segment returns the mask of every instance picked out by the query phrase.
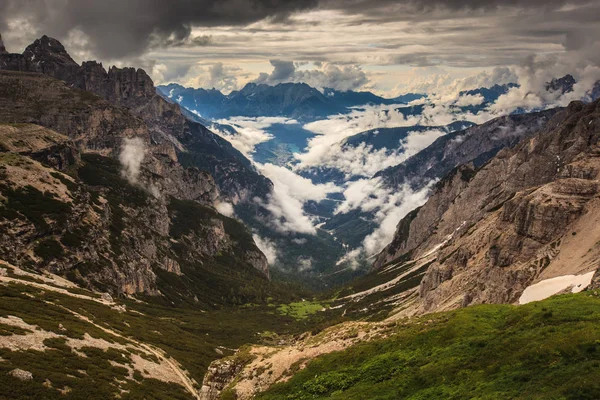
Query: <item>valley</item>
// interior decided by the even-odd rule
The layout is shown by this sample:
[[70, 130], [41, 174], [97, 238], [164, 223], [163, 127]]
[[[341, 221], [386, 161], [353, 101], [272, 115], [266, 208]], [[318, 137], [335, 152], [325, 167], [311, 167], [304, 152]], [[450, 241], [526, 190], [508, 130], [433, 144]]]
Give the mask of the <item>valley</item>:
[[[447, 57], [448, 70], [438, 74], [437, 58], [423, 53], [415, 70], [402, 58], [357, 66], [347, 60], [334, 65], [306, 53], [295, 62], [269, 58], [272, 73], [264, 73], [254, 58], [240, 59], [239, 66], [204, 61], [198, 53], [223, 52], [244, 34], [294, 35], [278, 24], [304, 24], [306, 35], [332, 12], [341, 29], [371, 23], [352, 21], [352, 8], [337, 14], [334, 4], [307, 5], [254, 17], [278, 2], [245, 10], [243, 27], [215, 24], [214, 33], [201, 35], [201, 24], [184, 23], [174, 32], [166, 22], [181, 4], [162, 10], [163, 21], [135, 40], [142, 52], [127, 50], [126, 34], [115, 33], [109, 51], [81, 24], [56, 38], [42, 34], [26, 45], [15, 37], [15, 23], [0, 25], [22, 49], [9, 53], [0, 35], [0, 399], [290, 399], [592, 399], [600, 397], [600, 268], [600, 72], [589, 59], [579, 64], [535, 63], [504, 67], [494, 58], [493, 69], [471, 70]], [[468, 7], [458, 12], [502, 13], [504, 9]], [[388, 45], [363, 43], [364, 52], [380, 53]], [[206, 7], [206, 16], [232, 7], [228, 4]], [[568, 5], [555, 12], [567, 13], [586, 6]], [[151, 19], [150, 5], [138, 18]], [[0, 11], [16, 12], [0, 3]]]

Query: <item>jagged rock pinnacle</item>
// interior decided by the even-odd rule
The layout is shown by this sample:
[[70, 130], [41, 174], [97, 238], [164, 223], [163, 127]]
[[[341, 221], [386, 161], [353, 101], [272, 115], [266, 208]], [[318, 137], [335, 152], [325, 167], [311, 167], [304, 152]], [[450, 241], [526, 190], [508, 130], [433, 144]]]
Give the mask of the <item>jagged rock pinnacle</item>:
[[2, 35], [0, 33], [0, 54], [6, 54], [7, 52], [2, 39]]

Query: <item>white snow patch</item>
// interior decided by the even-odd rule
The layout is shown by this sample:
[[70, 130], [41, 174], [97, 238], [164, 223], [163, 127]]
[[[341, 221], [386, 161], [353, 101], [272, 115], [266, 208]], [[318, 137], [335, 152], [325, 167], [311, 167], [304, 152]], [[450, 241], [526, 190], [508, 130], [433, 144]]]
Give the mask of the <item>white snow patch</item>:
[[576, 293], [580, 292], [590, 285], [592, 279], [596, 271], [592, 271], [582, 275], [566, 275], [548, 279], [541, 281], [526, 288], [519, 299], [519, 304], [524, 304], [535, 301], [540, 301], [571, 287], [572, 287], [571, 292]]

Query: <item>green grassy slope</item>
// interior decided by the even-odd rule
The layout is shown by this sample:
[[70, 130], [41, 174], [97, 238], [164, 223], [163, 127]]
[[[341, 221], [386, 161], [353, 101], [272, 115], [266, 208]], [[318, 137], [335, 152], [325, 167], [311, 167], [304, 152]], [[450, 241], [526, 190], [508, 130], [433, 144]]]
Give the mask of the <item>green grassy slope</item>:
[[[273, 302], [267, 305], [251, 304], [244, 307], [224, 307], [210, 311], [182, 307], [178, 308], [124, 299], [116, 304], [126, 307], [120, 310], [92, 300], [33, 286], [44, 282], [36, 278], [13, 274], [9, 271], [8, 276], [19, 280], [15, 283], [0, 283], [0, 399], [60, 398], [67, 399], [101, 399], [112, 398], [121, 391], [123, 399], [182, 399], [191, 397], [182, 386], [134, 375], [130, 377], [124, 368], [132, 362], [127, 359], [137, 352], [119, 350], [116, 345], [104, 352], [96, 347], [83, 348], [84, 357], [64, 343], [71, 338], [82, 339], [87, 336], [130, 347], [137, 342], [159, 349], [169, 358], [173, 359], [200, 385], [210, 361], [232, 353], [235, 348], [247, 343], [268, 343], [273, 340], [282, 340], [310, 329], [331, 316], [325, 313], [312, 314], [300, 320], [277, 310], [284, 306]], [[10, 349], [7, 344], [12, 335], [27, 335], [33, 332], [2, 322], [2, 318], [16, 317], [44, 332], [49, 332], [59, 337], [45, 340], [45, 351]], [[21, 381], [7, 374], [16, 368], [31, 372], [34, 380]], [[98, 298], [95, 294], [84, 289], [70, 288], [68, 292]], [[123, 337], [115, 336], [76, 316], [73, 312], [81, 315], [103, 328], [116, 332]], [[65, 386], [70, 392], [65, 394], [59, 393]]]
[[600, 399], [600, 291], [554, 297], [547, 300], [522, 306], [494, 305], [477, 306], [446, 313], [430, 315], [408, 322], [399, 322], [388, 338], [354, 346], [344, 351], [330, 354], [317, 358], [288, 382], [276, 385], [261, 395], [259, 399], [317, 399], [322, 398], [347, 399]]

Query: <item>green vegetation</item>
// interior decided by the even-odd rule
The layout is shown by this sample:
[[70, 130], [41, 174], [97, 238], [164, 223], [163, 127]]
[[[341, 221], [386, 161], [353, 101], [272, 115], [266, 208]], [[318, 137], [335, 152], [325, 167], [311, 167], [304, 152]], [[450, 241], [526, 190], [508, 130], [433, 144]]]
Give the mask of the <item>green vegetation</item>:
[[[135, 352], [128, 342], [112, 335], [74, 316], [69, 310], [75, 311], [103, 326], [135, 340], [161, 348], [183, 366], [197, 382], [201, 382], [209, 363], [223, 355], [214, 349], [220, 348], [227, 356], [232, 354], [231, 350], [249, 343], [262, 343], [277, 338], [300, 334], [330, 320], [331, 315], [326, 312], [319, 312], [301, 320], [277, 313], [274, 307], [263, 304], [255, 304], [251, 307], [220, 307], [208, 311], [183, 305], [176, 308], [169, 304], [161, 305], [154, 298], [152, 304], [130, 300], [123, 301], [128, 311], [120, 312], [98, 302], [74, 297], [21, 284], [0, 285], [0, 317], [15, 316], [21, 318], [27, 323], [68, 338], [83, 339], [85, 332], [92, 337], [126, 345], [130, 354]], [[56, 368], [56, 375], [71, 375], [80, 378], [80, 374], [71, 374], [70, 363], [82, 363], [88, 359], [69, 358], [64, 367], [57, 367], [64, 355], [65, 347], [64, 340], [52, 339], [45, 344], [53, 351], [39, 352], [10, 352], [6, 349], [1, 350], [3, 359], [11, 359], [3, 367], [9, 370], [19, 368], [32, 372], [36, 382], [44, 383], [44, 369]], [[149, 383], [148, 379], [139, 380], [134, 376], [129, 385], [140, 382], [148, 394], [139, 397], [162, 399], [178, 398], [160, 392], [168, 389], [159, 382]], [[87, 349], [84, 353], [92, 356], [90, 361], [106, 367], [104, 361], [122, 361], [122, 357], [116, 349], [104, 353], [93, 349]], [[6, 325], [0, 325], [0, 335], [23, 334], [28, 332]], [[29, 393], [24, 385], [19, 392], [14, 392], [14, 399], [27, 393], [39, 394], [37, 384], [31, 383]], [[110, 392], [113, 388], [104, 380], [105, 374], [96, 378], [95, 384]], [[113, 368], [106, 372], [120, 379], [121, 373]], [[0, 379], [0, 386], [12, 378], [4, 374]], [[78, 294], [91, 294], [83, 290], [69, 290]], [[40, 394], [36, 398], [54, 398]], [[50, 381], [62, 382], [57, 376]], [[75, 383], [65, 384], [74, 389]], [[268, 335], [257, 334], [267, 331]]]
[[291, 400], [329, 398], [338, 399], [468, 399], [600, 399], [600, 292], [583, 292], [579, 294], [554, 297], [547, 300], [522, 306], [494, 305], [476, 306], [445, 313], [430, 315], [391, 327], [393, 334], [388, 338], [360, 344], [343, 351], [318, 357], [286, 383], [276, 385], [257, 398], [264, 399]]
[[312, 301], [301, 301], [287, 304], [280, 305], [276, 310], [281, 314], [291, 316], [298, 320], [306, 319], [310, 315], [314, 314], [320, 311], [324, 308], [320, 303]]

